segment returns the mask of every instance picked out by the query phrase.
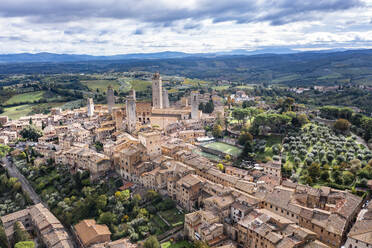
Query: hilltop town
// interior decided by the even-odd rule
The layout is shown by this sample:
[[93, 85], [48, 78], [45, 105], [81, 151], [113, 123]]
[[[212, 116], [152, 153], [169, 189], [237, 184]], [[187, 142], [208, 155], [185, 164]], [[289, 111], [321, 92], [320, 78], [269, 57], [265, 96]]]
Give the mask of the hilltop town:
[[365, 141], [358, 136], [357, 128], [367, 130], [365, 124], [370, 118], [348, 108], [325, 107], [315, 110], [296, 102], [290, 97], [282, 98], [274, 107], [256, 95], [247, 94], [243, 88], [223, 97], [215, 91], [192, 91], [175, 102], [170, 100], [159, 73], [152, 75], [152, 101], [139, 101], [133, 88], [123, 103], [118, 103], [113, 87], [109, 85], [106, 92], [106, 104], [95, 104], [94, 98], [87, 98], [85, 107], [70, 109], [52, 108], [49, 114], [37, 114], [10, 121], [7, 116], [0, 116], [0, 142], [4, 154], [1, 174], [2, 192], [13, 192], [0, 207], [0, 213], [8, 247], [19, 241], [22, 232], [33, 234], [25, 240], [36, 240], [48, 248], [92, 247], [96, 248], [139, 247], [151, 242], [186, 247], [300, 247], [307, 248], [346, 247], [370, 247], [372, 243], [372, 204], [368, 201], [372, 175], [371, 153]]

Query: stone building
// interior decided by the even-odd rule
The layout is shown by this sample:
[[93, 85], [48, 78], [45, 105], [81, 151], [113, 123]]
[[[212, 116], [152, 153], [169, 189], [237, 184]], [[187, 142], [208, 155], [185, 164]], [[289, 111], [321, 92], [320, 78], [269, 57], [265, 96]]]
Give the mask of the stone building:
[[107, 93], [106, 98], [107, 96], [107, 103], [108, 111], [111, 115], [112, 111], [112, 110], [115, 104], [115, 100], [114, 91], [111, 85], [109, 85], [107, 89]]
[[218, 216], [216, 216], [214, 212], [208, 211], [200, 210], [195, 212], [191, 213], [185, 215], [185, 224], [184, 226], [185, 230], [185, 234], [189, 239], [194, 240], [200, 240], [206, 242], [210, 246], [215, 245], [227, 238], [223, 233], [223, 224], [220, 223]]
[[8, 121], [8, 116], [0, 116], [0, 123], [1, 125], [5, 125]]
[[95, 152], [95, 151], [88, 148], [80, 147], [72, 147], [71, 149], [60, 151], [55, 154], [55, 160], [57, 164], [63, 164], [70, 165], [71, 171], [86, 170], [90, 171], [90, 176], [93, 180], [97, 178], [105, 173], [111, 169], [111, 163], [110, 159], [106, 155], [99, 153]]
[[142, 132], [138, 134], [139, 141], [140, 141], [142, 145], [146, 148], [147, 153], [150, 157], [151, 158], [157, 157], [157, 156], [161, 155], [161, 146], [160, 148], [161, 142], [161, 133], [159, 132], [154, 131], [150, 132]]
[[127, 130], [129, 133], [133, 133], [136, 129], [137, 118], [136, 117], [136, 106], [135, 95], [134, 98], [128, 98], [126, 101], [126, 122]]
[[106, 225], [98, 225], [94, 219], [87, 219], [81, 221], [73, 227], [78, 241], [80, 246], [83, 248], [88, 248], [92, 247], [96, 244], [100, 244], [108, 242], [112, 241], [110, 240], [111, 233], [109, 229]]
[[162, 80], [159, 73], [158, 72], [154, 74], [152, 80], [152, 104], [153, 108], [158, 109], [162, 109], [163, 107], [163, 99], [162, 97], [163, 93], [162, 84]]
[[87, 105], [87, 115], [88, 117], [92, 117], [94, 114], [94, 103], [92, 98], [88, 98]]
[[316, 240], [317, 235], [313, 232], [297, 225], [292, 221], [269, 211], [265, 209], [255, 209], [248, 214], [245, 218], [238, 222], [237, 226], [238, 234], [238, 242], [241, 247], [248, 248], [287, 247], [285, 248], [304, 247], [311, 247], [326, 248], [328, 246]]
[[176, 193], [177, 191], [176, 199], [178, 204], [180, 205], [188, 211], [192, 211], [196, 209], [197, 209], [198, 198], [201, 191], [201, 189], [203, 185], [203, 180], [199, 177], [195, 175], [190, 174], [180, 179], [176, 184]]
[[192, 92], [191, 93], [191, 118], [194, 119], [200, 119], [199, 106], [199, 101], [198, 96], [199, 98], [199, 93], [194, 91]]
[[146, 124], [150, 122], [151, 110], [152, 112], [151, 102], [136, 102], [136, 114], [139, 123]]
[[34, 231], [34, 232], [48, 248], [74, 248], [73, 242], [71, 238], [63, 226], [57, 218], [43, 205], [40, 203], [35, 205], [31, 206], [26, 209], [18, 211], [8, 215], [0, 217], [3, 224], [7, 238], [9, 243], [12, 244], [12, 241], [14, 232], [13, 227], [16, 222], [20, 222], [27, 231]]
[[169, 98], [168, 94], [168, 90], [165, 88], [162, 89], [162, 94], [163, 108], [169, 108], [170, 106]]
[[362, 209], [358, 216], [357, 220], [351, 229], [347, 236], [348, 238], [344, 246], [346, 248], [365, 248], [372, 247], [372, 203], [371, 201], [368, 205], [367, 209]]
[[346, 238], [346, 231], [350, 228], [358, 213], [362, 203], [362, 199], [348, 192], [332, 189], [324, 186], [318, 189], [307, 186], [297, 184], [293, 184], [288, 187], [282, 185], [275, 187], [273, 191], [269, 192], [265, 195], [263, 207], [274, 213], [289, 219], [299, 226], [309, 229], [318, 235], [318, 239], [328, 245], [334, 247], [339, 247]]
[[113, 111], [114, 115], [115, 125], [116, 131], [122, 130], [123, 128], [123, 121], [124, 117], [123, 110], [121, 109], [114, 109]]

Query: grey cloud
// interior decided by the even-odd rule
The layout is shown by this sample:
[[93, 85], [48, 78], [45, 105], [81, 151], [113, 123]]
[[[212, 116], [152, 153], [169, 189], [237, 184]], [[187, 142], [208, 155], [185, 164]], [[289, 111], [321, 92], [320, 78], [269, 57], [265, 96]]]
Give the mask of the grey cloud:
[[64, 29], [64, 34], [71, 35], [84, 33], [88, 31], [86, 28], [80, 27], [71, 27], [73, 28], [69, 28], [65, 30]]
[[211, 19], [215, 22], [234, 21], [237, 23], [258, 22], [266, 21], [274, 25], [281, 25], [287, 23], [311, 19], [318, 13], [323, 13], [346, 10], [356, 7], [361, 7], [365, 4], [360, 0], [332, 0], [322, 1], [304, 0], [298, 1], [288, 0], [266, 1], [242, 0], [201, 0], [197, 2], [197, 6], [192, 9], [176, 7], [168, 5], [164, 2], [155, 2], [151, 0], [139, 0], [135, 1], [127, 0], [82, 0], [78, 1], [56, 0], [52, 1], [48, 0], [14, 0], [10, 1], [0, 1], [0, 16], [11, 17], [27, 17], [34, 22], [65, 22], [71, 20], [77, 20], [87, 18], [104, 18], [129, 19], [161, 25], [166, 27], [172, 25], [175, 21], [190, 19], [195, 21], [206, 19]]
[[17, 36], [0, 36], [0, 40], [14, 41], [18, 41], [27, 42], [24, 38]]

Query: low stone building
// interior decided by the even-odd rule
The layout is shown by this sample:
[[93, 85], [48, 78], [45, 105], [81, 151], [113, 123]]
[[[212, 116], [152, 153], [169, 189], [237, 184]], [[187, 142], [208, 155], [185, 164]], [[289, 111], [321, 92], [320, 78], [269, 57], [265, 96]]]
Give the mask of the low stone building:
[[28, 207], [29, 208], [1, 217], [1, 218], [9, 243], [12, 243], [13, 235], [13, 229], [14, 223], [19, 222], [24, 226], [27, 231], [34, 231], [44, 244], [49, 248], [74, 248], [73, 242], [71, 238], [68, 234], [63, 226], [57, 218], [45, 207], [41, 203]]
[[208, 245], [212, 246], [217, 244], [227, 238], [223, 233], [223, 224], [219, 223], [219, 218], [213, 212], [209, 211], [200, 210], [195, 212], [191, 213], [185, 215], [185, 234], [189, 239], [194, 240], [199, 240], [207, 242]]
[[351, 229], [347, 236], [348, 237], [346, 242], [344, 246], [346, 248], [365, 248], [372, 247], [372, 202], [370, 202], [366, 209], [362, 209], [358, 216], [358, 217], [355, 223]]
[[198, 197], [201, 191], [202, 185], [203, 187], [203, 179], [195, 175], [190, 174], [180, 179], [176, 184], [176, 199], [178, 204], [180, 205], [188, 211], [192, 211], [196, 209], [197, 209]]
[[89, 248], [97, 244], [99, 244], [106, 243], [111, 241], [111, 233], [109, 229], [106, 225], [98, 225], [94, 219], [87, 219], [81, 221], [73, 227], [78, 241], [80, 246], [84, 248]]
[[95, 152], [95, 151], [88, 148], [80, 147], [72, 147], [71, 149], [60, 151], [55, 154], [55, 160], [57, 164], [61, 164], [70, 165], [72, 171], [82, 170], [86, 170], [90, 172], [90, 176], [92, 180], [96, 179], [101, 176], [109, 170], [111, 169], [111, 163], [110, 159], [106, 155], [99, 153]]

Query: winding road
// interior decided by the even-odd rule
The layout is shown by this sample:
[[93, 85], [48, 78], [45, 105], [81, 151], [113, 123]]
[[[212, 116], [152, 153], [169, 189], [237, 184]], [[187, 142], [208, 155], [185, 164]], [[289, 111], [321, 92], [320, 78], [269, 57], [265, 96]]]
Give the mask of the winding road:
[[39, 196], [34, 190], [26, 178], [21, 174], [16, 166], [6, 157], [4, 157], [3, 160], [3, 164], [4, 168], [6, 168], [10, 176], [13, 177], [18, 178], [22, 186], [22, 189], [26, 192], [27, 192], [34, 204], [37, 204], [42, 202]]

